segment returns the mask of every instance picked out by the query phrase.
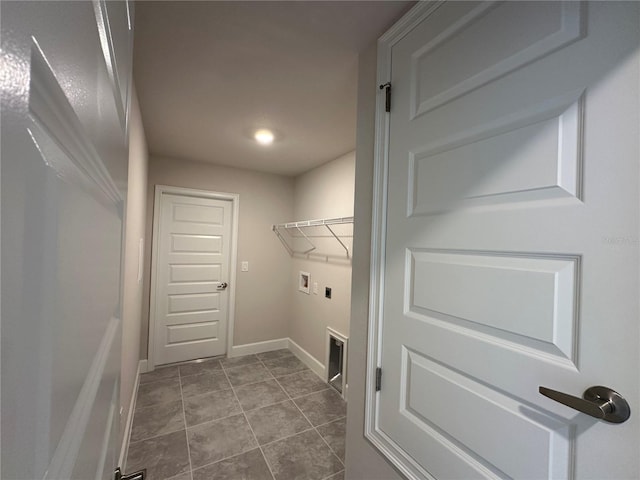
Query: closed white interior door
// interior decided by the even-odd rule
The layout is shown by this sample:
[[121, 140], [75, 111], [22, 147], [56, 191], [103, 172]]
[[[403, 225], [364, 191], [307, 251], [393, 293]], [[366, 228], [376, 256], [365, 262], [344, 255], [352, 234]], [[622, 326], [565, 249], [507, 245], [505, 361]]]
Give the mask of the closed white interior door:
[[228, 291], [231, 243], [232, 201], [212, 198], [162, 193], [160, 202], [157, 249], [154, 256], [156, 263], [154, 359], [156, 365], [225, 354], [227, 345], [228, 309], [229, 298]]
[[[389, 127], [385, 245], [380, 357], [383, 385], [376, 399], [374, 435], [415, 478], [460, 479], [483, 478], [545, 479], [631, 479], [640, 477], [639, 326], [638, 295], [639, 250], [639, 89], [640, 5], [636, 2], [481, 2], [445, 2], [390, 45], [389, 77], [393, 90]], [[610, 387], [627, 398], [632, 416], [623, 424], [606, 423], [540, 395], [540, 385], [579, 397], [594, 384]]]
[[1, 472], [2, 479], [112, 479], [119, 455], [121, 334], [121, 274], [124, 198], [127, 188], [128, 141], [127, 124], [133, 39], [131, 2], [2, 2], [0, 75], [2, 127], [1, 151], [2, 171], [2, 275]]

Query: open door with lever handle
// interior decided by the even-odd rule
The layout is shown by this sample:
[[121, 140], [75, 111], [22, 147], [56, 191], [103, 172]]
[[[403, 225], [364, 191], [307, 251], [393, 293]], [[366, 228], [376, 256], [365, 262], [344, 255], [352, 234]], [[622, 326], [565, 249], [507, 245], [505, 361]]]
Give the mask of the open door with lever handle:
[[549, 398], [581, 412], [602, 420], [613, 423], [623, 423], [630, 417], [630, 408], [626, 400], [619, 394], [608, 387], [598, 386], [591, 387], [586, 390], [581, 398], [540, 386], [538, 392]]

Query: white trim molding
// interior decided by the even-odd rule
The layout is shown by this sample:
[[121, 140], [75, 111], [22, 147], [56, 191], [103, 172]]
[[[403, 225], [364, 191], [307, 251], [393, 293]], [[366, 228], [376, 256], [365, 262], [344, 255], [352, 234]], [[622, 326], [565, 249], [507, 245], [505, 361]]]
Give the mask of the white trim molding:
[[[378, 428], [379, 396], [375, 388], [376, 370], [381, 364], [382, 323], [385, 253], [388, 162], [389, 132], [389, 114], [385, 112], [384, 95], [378, 95], [376, 102], [373, 199], [372, 214], [371, 256], [367, 353], [364, 436], [404, 475], [410, 479], [432, 478], [391, 439]], [[391, 60], [392, 48], [421, 22], [435, 11], [443, 2], [439, 0], [419, 2], [378, 40], [377, 75], [377, 83], [381, 85], [391, 81]]]
[[228, 353], [229, 358], [247, 355], [267, 352], [277, 350], [289, 348], [289, 338], [281, 338], [272, 340], [258, 342], [247, 344], [232, 346]]
[[237, 249], [239, 214], [239, 194], [232, 193], [218, 192], [163, 185], [156, 185], [155, 190], [153, 224], [153, 233], [151, 267], [150, 302], [147, 371], [153, 371], [155, 367], [154, 348], [155, 330], [156, 326], [155, 317], [155, 297], [157, 277], [157, 258], [159, 246], [160, 216], [160, 203], [163, 194], [170, 194], [190, 196], [230, 201], [232, 206], [232, 220], [231, 231], [228, 298], [227, 355], [232, 351], [235, 317], [236, 278], [237, 264]]
[[297, 357], [315, 373], [326, 383], [326, 369], [324, 365], [289, 337], [289, 348], [293, 354]]

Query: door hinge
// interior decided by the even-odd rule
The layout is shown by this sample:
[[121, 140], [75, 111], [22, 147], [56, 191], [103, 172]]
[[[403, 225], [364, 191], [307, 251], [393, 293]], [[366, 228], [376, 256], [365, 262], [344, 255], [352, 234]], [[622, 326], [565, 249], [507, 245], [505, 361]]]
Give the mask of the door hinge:
[[145, 480], [146, 476], [146, 469], [141, 470], [127, 475], [123, 475], [120, 467], [117, 467], [114, 472], [114, 480]]
[[391, 84], [392, 83], [388, 82], [379, 86], [380, 90], [386, 89], [385, 90], [385, 110], [386, 112], [390, 112], [391, 106]]
[[376, 370], [375, 387], [375, 391], [380, 391], [381, 389], [382, 370], [381, 367], [377, 367]]

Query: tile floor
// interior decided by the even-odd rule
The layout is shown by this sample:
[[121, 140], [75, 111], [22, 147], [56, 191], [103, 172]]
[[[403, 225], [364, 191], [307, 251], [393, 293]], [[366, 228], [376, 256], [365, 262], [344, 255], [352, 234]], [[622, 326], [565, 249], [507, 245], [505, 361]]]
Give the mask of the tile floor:
[[230, 359], [223, 358], [160, 368], [141, 376], [131, 434], [126, 470], [131, 473], [146, 467], [148, 480], [307, 480], [340, 480], [344, 479], [345, 427], [346, 404], [339, 395], [286, 349]]

